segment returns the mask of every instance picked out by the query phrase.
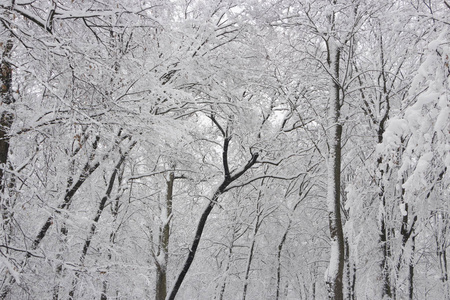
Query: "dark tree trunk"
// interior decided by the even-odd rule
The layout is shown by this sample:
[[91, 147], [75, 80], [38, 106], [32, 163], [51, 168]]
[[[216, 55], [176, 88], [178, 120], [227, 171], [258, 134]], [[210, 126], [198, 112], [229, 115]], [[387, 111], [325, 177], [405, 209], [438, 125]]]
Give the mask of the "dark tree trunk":
[[328, 42], [329, 50], [329, 63], [332, 76], [330, 84], [330, 106], [328, 116], [330, 120], [330, 127], [328, 141], [329, 150], [328, 161], [328, 178], [327, 203], [328, 207], [331, 253], [331, 257], [326, 276], [326, 282], [328, 290], [328, 298], [331, 300], [343, 300], [343, 282], [344, 260], [344, 240], [341, 216], [340, 183], [341, 179], [341, 146], [342, 126], [339, 122], [341, 104], [340, 99], [339, 74], [340, 49], [331, 40]]
[[[111, 193], [118, 173], [127, 156], [129, 151], [133, 148], [136, 143], [132, 143], [129, 149], [126, 153], [122, 154], [111, 175], [108, 184], [105, 194], [101, 200], [97, 211], [94, 217], [88, 236], [85, 241], [80, 258], [80, 263], [83, 264], [87, 254], [89, 248], [97, 229], [97, 225], [103, 212], [106, 205], [107, 200], [110, 199]], [[72, 288], [69, 293], [69, 299], [71, 300], [75, 299], [74, 297], [80, 273], [76, 271], [74, 279], [72, 283]], [[103, 294], [104, 300], [107, 295]]]
[[256, 163], [258, 157], [257, 153], [252, 155], [251, 159], [247, 163], [241, 170], [234, 174], [230, 174], [228, 163], [228, 149], [230, 138], [213, 117], [210, 118], [217, 124], [224, 137], [222, 159], [224, 171], [224, 179], [213, 195], [210, 201], [200, 217], [192, 244], [185, 262], [172, 288], [167, 300], [174, 300], [195, 257], [197, 249], [201, 239], [205, 225], [209, 215], [217, 202], [220, 196], [225, 192], [227, 187], [233, 182], [239, 178]]
[[[13, 46], [13, 41], [9, 38], [3, 47], [2, 58], [0, 64], [0, 104], [2, 108], [2, 111], [0, 115], [0, 191], [2, 195], [5, 190], [5, 174], [4, 170], [7, 168], [10, 143], [10, 139], [9, 135], [12, 124], [14, 120], [14, 115], [11, 110], [10, 106], [14, 101], [12, 87], [12, 67], [9, 60]], [[11, 204], [8, 198], [0, 197], [0, 208], [1, 216], [3, 219], [3, 230], [9, 231], [8, 228], [11, 216], [10, 215], [10, 210]], [[12, 285], [15, 281], [13, 277], [8, 277], [0, 293], [0, 299], [4, 299], [8, 294]]]
[[411, 256], [409, 262], [409, 272], [408, 276], [409, 286], [409, 300], [413, 300], [414, 298], [414, 270], [415, 262], [414, 264], [415, 248], [415, 240], [414, 229], [413, 231], [413, 235], [411, 239], [411, 244], [412, 242], [411, 249]]
[[379, 193], [379, 196], [381, 199], [382, 213], [380, 217], [379, 224], [380, 228], [379, 229], [380, 244], [381, 246], [382, 256], [380, 264], [382, 281], [382, 298], [385, 297], [392, 298], [392, 293], [390, 276], [390, 272], [391, 268], [389, 263], [391, 258], [390, 240], [389, 236], [389, 231], [387, 227], [386, 217], [386, 201], [384, 191]]
[[356, 284], [356, 265], [353, 261], [352, 263], [352, 258], [350, 254], [350, 245], [348, 242], [348, 238], [345, 238], [345, 253], [346, 275], [346, 282], [347, 280], [346, 294], [345, 299], [351, 300], [355, 300], [356, 296], [355, 290]]
[[10, 141], [9, 132], [14, 120], [14, 113], [10, 110], [10, 106], [14, 101], [12, 87], [12, 67], [9, 61], [10, 55], [14, 44], [10, 38], [3, 47], [2, 58], [0, 68], [1, 73], [0, 74], [0, 93], [2, 110], [0, 118], [0, 185], [3, 190], [4, 182], [4, 170], [7, 164]]
[[277, 275], [276, 294], [276, 298], [274, 299], [278, 300], [280, 296], [281, 282], [281, 256], [283, 248], [284, 245], [290, 228], [290, 222], [289, 224], [283, 235], [281, 240], [278, 246], [277, 257]]

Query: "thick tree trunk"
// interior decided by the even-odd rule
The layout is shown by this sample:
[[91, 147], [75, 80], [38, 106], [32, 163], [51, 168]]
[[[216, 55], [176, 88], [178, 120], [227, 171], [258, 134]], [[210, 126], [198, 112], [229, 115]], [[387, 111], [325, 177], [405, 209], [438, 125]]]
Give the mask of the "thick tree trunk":
[[158, 266], [156, 272], [156, 292], [155, 299], [160, 300], [161, 300], [165, 299], [167, 292], [167, 276], [166, 269], [163, 269], [163, 266]]
[[332, 78], [330, 84], [330, 103], [329, 114], [330, 126], [328, 140], [329, 151], [328, 160], [328, 178], [327, 199], [329, 222], [331, 253], [330, 261], [326, 275], [326, 282], [328, 290], [328, 299], [333, 300], [339, 300], [343, 299], [343, 282], [344, 260], [344, 240], [341, 216], [340, 190], [341, 154], [341, 145], [342, 127], [339, 121], [341, 103], [340, 102], [339, 71], [340, 49], [334, 43], [334, 41], [329, 40], [329, 62]]

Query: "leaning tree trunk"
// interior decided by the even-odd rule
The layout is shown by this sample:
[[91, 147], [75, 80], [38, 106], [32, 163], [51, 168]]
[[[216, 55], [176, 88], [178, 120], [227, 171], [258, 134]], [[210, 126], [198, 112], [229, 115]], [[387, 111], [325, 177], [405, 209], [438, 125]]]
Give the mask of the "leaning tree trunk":
[[173, 286], [166, 300], [174, 300], [195, 257], [197, 249], [201, 239], [205, 225], [210, 214], [215, 205], [218, 201], [219, 197], [226, 192], [228, 186], [239, 178], [255, 164], [259, 155], [258, 153], [253, 153], [251, 157], [242, 168], [233, 172], [230, 172], [228, 162], [228, 149], [231, 137], [228, 136], [228, 131], [223, 130], [222, 128], [213, 117], [211, 117], [213, 121], [218, 126], [224, 137], [222, 157], [222, 161], [224, 170], [224, 177], [222, 182], [216, 190], [210, 200], [207, 206], [203, 212], [198, 223], [194, 238], [185, 262], [180, 272], [177, 277]]
[[328, 299], [333, 300], [339, 300], [343, 299], [343, 282], [344, 260], [344, 241], [340, 207], [341, 207], [340, 198], [340, 193], [341, 151], [341, 146], [342, 126], [339, 122], [340, 110], [341, 106], [340, 102], [339, 71], [340, 50], [330, 38], [328, 43], [329, 47], [329, 64], [332, 77], [330, 84], [330, 106], [328, 116], [330, 122], [328, 138], [329, 153], [328, 156], [327, 201], [329, 222], [331, 253], [330, 262], [326, 274], [326, 282], [328, 290]]
[[[80, 258], [80, 263], [82, 266], [84, 262], [87, 255], [88, 250], [93, 239], [97, 229], [97, 225], [109, 199], [110, 199], [112, 190], [118, 174], [121, 167], [129, 153], [136, 144], [136, 142], [132, 142], [128, 149], [128, 151], [121, 155], [120, 159], [115, 166], [108, 182], [107, 188], [105, 194], [100, 201], [99, 206], [92, 222], [90, 230], [86, 239], [83, 246], [82, 252]], [[77, 288], [78, 282], [80, 276], [80, 272], [76, 270], [74, 278], [72, 282], [72, 287], [69, 293], [69, 300], [75, 300], [75, 292]], [[102, 299], [106, 298], [106, 294], [102, 294]]]

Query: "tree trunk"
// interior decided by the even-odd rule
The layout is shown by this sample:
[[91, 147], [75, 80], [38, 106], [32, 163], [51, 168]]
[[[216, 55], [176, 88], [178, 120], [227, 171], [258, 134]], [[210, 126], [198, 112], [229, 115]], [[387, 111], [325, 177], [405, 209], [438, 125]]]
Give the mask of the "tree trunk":
[[12, 87], [12, 66], [8, 60], [10, 56], [13, 47], [13, 43], [11, 39], [8, 39], [6, 43], [3, 47], [2, 59], [0, 67], [0, 93], [2, 110], [0, 118], [0, 185], [3, 191], [4, 181], [4, 172], [8, 159], [8, 155], [10, 143], [9, 131], [14, 120], [14, 115], [10, 108], [10, 104], [14, 103]]
[[231, 183], [239, 178], [256, 163], [259, 153], [252, 154], [252, 156], [245, 166], [234, 174], [230, 174], [228, 163], [228, 148], [230, 140], [230, 137], [226, 136], [225, 131], [218, 125], [224, 136], [222, 159], [224, 170], [224, 179], [213, 195], [210, 201], [200, 217], [192, 244], [185, 262], [169, 294], [167, 300], [174, 300], [195, 257], [196, 253], [203, 231], [205, 225], [209, 215], [220, 197], [226, 190], [226, 189]]
[[225, 269], [226, 270], [222, 273], [223, 281], [220, 288], [218, 298], [217, 295], [213, 298], [216, 299], [223, 300], [224, 298], [226, 288], [227, 284], [227, 280], [233, 257], [234, 252], [233, 251], [234, 244], [236, 240], [236, 237], [239, 232], [238, 219], [237, 214], [238, 213], [234, 212], [233, 223], [232, 221], [233, 226], [232, 235], [230, 240], [230, 244], [228, 246], [228, 252], [227, 261]]
[[[377, 165], [379, 169], [378, 187], [379, 189], [378, 196], [380, 200], [380, 206], [379, 233], [382, 255], [382, 259], [380, 265], [382, 281], [382, 298], [386, 297], [391, 298], [393, 294], [391, 279], [391, 271], [392, 267], [389, 263], [391, 259], [391, 252], [390, 229], [387, 220], [387, 213], [385, 189], [384, 182], [383, 184], [384, 177], [388, 170], [383, 169], [382, 164], [383, 160], [380, 156], [377, 161]], [[390, 100], [385, 69], [385, 65], [383, 37], [380, 31], [379, 39], [381, 76], [382, 82], [382, 90], [383, 92], [380, 97], [379, 103], [382, 104], [382, 99], [384, 96], [385, 108], [383, 116], [378, 122], [377, 137], [378, 135], [378, 144], [383, 144], [383, 135], [385, 131], [385, 124], [389, 118], [390, 106]], [[377, 121], [375, 116], [371, 115], [374, 122], [376, 125]]]
[[383, 300], [385, 297], [392, 298], [392, 293], [390, 276], [390, 272], [391, 268], [389, 264], [391, 257], [390, 241], [389, 236], [389, 231], [387, 227], [386, 217], [386, 201], [384, 191], [380, 191], [379, 196], [381, 199], [380, 208], [381, 212], [379, 222], [379, 232], [380, 242], [382, 254], [382, 258], [380, 264], [381, 273], [382, 281], [382, 292], [381, 296]]
[[[2, 110], [0, 116], [0, 193], [3, 194], [5, 190], [5, 175], [4, 171], [7, 167], [10, 142], [9, 132], [14, 120], [14, 115], [9, 106], [15, 101], [12, 94], [12, 67], [8, 60], [11, 54], [13, 43], [12, 39], [8, 39], [5, 45], [3, 45], [2, 59], [0, 63], [0, 102]], [[11, 204], [8, 197], [4, 198], [0, 196], [0, 210], [3, 221], [3, 230], [7, 232], [11, 217], [10, 212]], [[0, 299], [4, 299], [8, 294], [12, 285], [15, 281], [13, 277], [10, 276], [5, 279], [5, 282], [0, 292]]]
[[163, 223], [160, 232], [160, 246], [159, 244], [160, 252], [157, 256], [161, 258], [156, 262], [157, 266], [156, 281], [156, 293], [155, 300], [165, 300], [167, 293], [167, 274], [169, 242], [170, 236], [170, 220], [172, 213], [173, 189], [175, 177], [173, 172], [170, 172], [169, 176], [169, 180], [167, 182], [167, 186], [165, 206], [163, 209], [165, 210]]
[[348, 241], [348, 238], [346, 236], [345, 241], [345, 254], [346, 276], [346, 285], [347, 283], [346, 290], [346, 294], [345, 299], [352, 300], [356, 298], [355, 292], [356, 278], [356, 265], [354, 261], [352, 263], [350, 252], [350, 245]]
[[[229, 247], [228, 252], [228, 258], [226, 267], [224, 272], [227, 277], [230, 268], [233, 251], [234, 237], [236, 232], [237, 231], [233, 230], [233, 235], [232, 240]], [[226, 288], [227, 280], [227, 278], [225, 277], [221, 286], [219, 296], [219, 300], [223, 300]]]
[[252, 239], [247, 259], [247, 263], [245, 272], [243, 289], [242, 300], [245, 300], [247, 295], [248, 285], [249, 276], [254, 253], [254, 250], [256, 242], [256, 237], [259, 229], [260, 223], [260, 217], [262, 212], [260, 208], [260, 206], [261, 190], [258, 195], [257, 201], [256, 204], [256, 215], [253, 233]]
[[328, 299], [333, 300], [339, 300], [343, 299], [343, 281], [344, 259], [344, 241], [340, 207], [341, 208], [340, 197], [341, 150], [342, 125], [339, 123], [340, 109], [339, 65], [340, 55], [340, 50], [331, 39], [328, 41], [329, 49], [329, 61], [330, 71], [332, 76], [330, 84], [330, 106], [328, 115], [330, 122], [330, 126], [328, 139], [329, 153], [328, 157], [327, 204], [328, 208], [331, 252], [331, 256], [329, 265], [326, 274], [326, 282], [328, 290]]
[[61, 279], [63, 271], [63, 253], [66, 247], [68, 230], [65, 221], [63, 221], [61, 225], [60, 232], [59, 242], [61, 243], [60, 250], [59, 248], [60, 253], [57, 254], [56, 257], [59, 261], [57, 264], [55, 272], [56, 281], [55, 285], [53, 289], [53, 294], [52, 299], [54, 300], [58, 300], [60, 299], [59, 294]]
[[396, 281], [394, 285], [393, 297], [394, 299], [397, 297], [396, 293], [398, 285], [400, 273], [400, 270], [402, 266], [402, 261], [404, 260], [405, 250], [407, 246], [408, 241], [412, 238], [412, 250], [410, 260], [408, 264], [409, 268], [408, 273], [408, 281], [411, 285], [409, 291], [412, 296], [413, 290], [412, 284], [413, 282], [413, 269], [414, 271], [413, 259], [415, 246], [414, 244], [415, 240], [415, 236], [413, 235], [415, 228], [415, 224], [418, 218], [414, 216], [410, 226], [410, 208], [408, 203], [404, 200], [405, 190], [403, 187], [404, 179], [402, 178], [400, 182], [400, 190], [399, 195], [400, 199], [399, 203], [402, 208], [401, 210], [403, 215], [402, 218], [402, 223], [400, 231], [401, 237], [401, 248], [397, 263], [395, 270], [396, 276]]
[[411, 256], [409, 260], [409, 272], [408, 276], [409, 286], [409, 300], [413, 300], [414, 296], [414, 268], [415, 262], [414, 264], [415, 248], [415, 240], [414, 229], [413, 231], [413, 235], [411, 239]]
[[440, 278], [442, 282], [445, 293], [444, 300], [450, 300], [450, 294], [448, 270], [447, 252], [448, 244], [446, 239], [447, 235], [447, 229], [449, 228], [448, 213], [441, 211], [435, 211], [434, 214], [435, 232], [436, 248], [436, 252], [439, 262], [439, 266], [441, 274]]
[[[101, 200], [97, 211], [92, 223], [89, 234], [85, 241], [80, 258], [80, 263], [83, 264], [87, 254], [89, 248], [93, 238], [96, 232], [97, 225], [100, 218], [106, 205], [107, 200], [109, 199], [118, 173], [121, 167], [124, 162], [128, 152], [124, 153], [126, 154], [122, 154], [111, 175], [108, 184], [105, 194]], [[74, 279], [72, 283], [72, 288], [69, 293], [69, 299], [72, 300], [76, 298], [74, 298], [76, 287], [77, 289], [78, 279], [80, 274], [77, 270]], [[128, 151], [132, 149], [136, 143], [132, 143]], [[106, 295], [102, 298], [105, 299]]]
[[276, 300], [279, 300], [280, 295], [281, 283], [281, 258], [282, 250], [286, 240], [290, 227], [290, 221], [289, 224], [285, 231], [279, 244], [278, 243], [277, 260], [278, 265], [277, 266], [277, 274], [276, 293]]

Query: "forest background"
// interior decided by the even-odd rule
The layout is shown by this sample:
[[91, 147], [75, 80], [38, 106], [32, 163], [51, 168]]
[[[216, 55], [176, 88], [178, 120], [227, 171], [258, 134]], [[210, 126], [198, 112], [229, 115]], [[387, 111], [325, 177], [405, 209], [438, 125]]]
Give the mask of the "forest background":
[[450, 75], [450, 2], [434, 0], [244, 0], [122, 0], [0, 0], [0, 189], [0, 299], [400, 299], [450, 299], [447, 253], [450, 243], [449, 175], [450, 157]]

